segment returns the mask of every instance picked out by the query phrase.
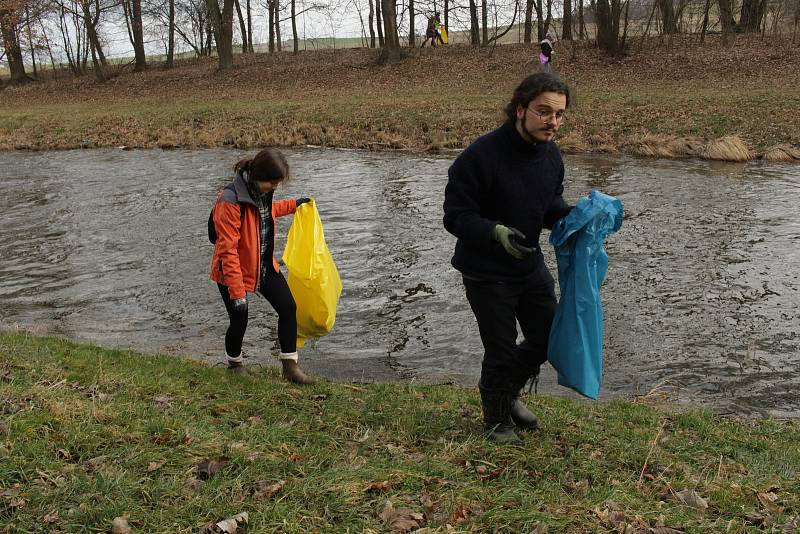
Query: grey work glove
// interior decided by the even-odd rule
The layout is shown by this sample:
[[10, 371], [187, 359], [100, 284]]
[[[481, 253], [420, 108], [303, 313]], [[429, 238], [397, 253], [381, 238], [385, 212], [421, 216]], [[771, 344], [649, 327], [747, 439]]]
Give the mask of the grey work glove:
[[494, 227], [492, 238], [500, 243], [507, 253], [517, 259], [525, 259], [533, 253], [533, 249], [522, 245], [518, 241], [525, 240], [525, 235], [517, 229], [508, 227], [499, 224]]
[[298, 207], [302, 204], [309, 202], [310, 202], [311, 199], [306, 197], [296, 198], [296, 207]]
[[248, 306], [246, 297], [243, 297], [232, 301], [232, 310], [236, 313], [243, 313], [247, 311]]

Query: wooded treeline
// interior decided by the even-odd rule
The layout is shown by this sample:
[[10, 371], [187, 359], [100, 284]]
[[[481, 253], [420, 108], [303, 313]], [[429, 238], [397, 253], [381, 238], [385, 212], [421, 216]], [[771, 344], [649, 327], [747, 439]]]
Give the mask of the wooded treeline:
[[113, 70], [107, 57], [108, 42], [103, 33], [111, 27], [124, 28], [133, 53], [132, 67], [135, 72], [148, 68], [147, 49], [158, 50], [158, 64], [171, 69], [180, 49], [196, 56], [217, 55], [220, 69], [231, 68], [235, 52], [254, 54], [254, 18], [265, 18], [268, 53], [281, 52], [287, 44], [295, 54], [299, 51], [301, 19], [305, 13], [314, 12], [328, 20], [333, 34], [345, 16], [358, 15], [362, 46], [383, 49], [383, 58], [402, 57], [405, 47], [414, 47], [422, 40], [428, 17], [437, 11], [451, 35], [462, 34], [473, 47], [489, 47], [514, 30], [520, 41], [527, 43], [540, 40], [549, 34], [561, 40], [588, 40], [612, 56], [624, 53], [634, 35], [696, 34], [701, 44], [709, 32], [721, 33], [726, 41], [741, 32], [778, 33], [788, 31], [796, 43], [800, 16], [800, 0], [259, 0], [47, 0], [0, 0], [0, 61], [7, 63], [11, 84], [25, 83], [40, 77], [43, 69], [57, 71], [64, 66], [76, 77], [90, 73], [102, 82]]

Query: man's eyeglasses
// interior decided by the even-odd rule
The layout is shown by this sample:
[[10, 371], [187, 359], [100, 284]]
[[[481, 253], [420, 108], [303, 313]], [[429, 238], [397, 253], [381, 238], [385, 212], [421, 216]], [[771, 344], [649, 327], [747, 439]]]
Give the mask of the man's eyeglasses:
[[561, 111], [544, 111], [528, 108], [526, 108], [544, 122], [548, 122], [551, 118], [555, 120], [556, 123], [561, 124], [566, 120], [565, 112]]

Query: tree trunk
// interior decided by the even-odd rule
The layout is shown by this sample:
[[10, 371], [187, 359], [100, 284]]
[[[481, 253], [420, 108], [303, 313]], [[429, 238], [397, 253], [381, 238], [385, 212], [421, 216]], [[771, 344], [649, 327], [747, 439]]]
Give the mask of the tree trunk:
[[526, 0], [526, 6], [524, 26], [524, 43], [531, 43], [532, 31], [532, 22], [533, 6], [534, 0]]
[[618, 56], [621, 52], [619, 45], [619, 19], [620, 11], [619, 0], [598, 0], [595, 5], [595, 12], [597, 24], [597, 42], [600, 49], [612, 56]]
[[280, 29], [280, 7], [279, 0], [273, 0], [274, 4], [275, 16], [274, 14], [275, 23], [276, 48], [278, 52], [282, 51], [282, 39]]
[[488, 0], [481, 0], [481, 46], [485, 48], [488, 44]]
[[275, 27], [274, 0], [267, 0], [268, 16], [269, 53], [271, 54], [275, 52], [275, 34], [274, 29]]
[[10, 85], [29, 83], [33, 80], [26, 73], [18, 36], [17, 32], [18, 16], [16, 11], [8, 9], [0, 9], [0, 33], [2, 33], [3, 44], [6, 54], [10, 72]]
[[584, 14], [584, 0], [579, 0], [579, 22], [578, 20], [579, 28], [579, 39], [582, 40], [586, 38], [586, 34]]
[[94, 24], [93, 18], [91, 15], [88, 0], [82, 0], [81, 3], [83, 11], [85, 26], [89, 43], [95, 76], [98, 81], [105, 81], [106, 75], [104, 68], [105, 66], [105, 59], [99, 41]]
[[240, 0], [234, 0], [234, 5], [237, 15], [240, 27], [240, 31], [242, 39], [242, 54], [248, 54], [248, 48], [247, 44], [248, 40], [248, 35], [247, 28], [244, 16], [241, 9]]
[[291, 0], [291, 16], [293, 39], [293, 53], [296, 54], [299, 52], [299, 40], [297, 31], [296, 18], [296, 0]]
[[385, 44], [383, 47], [380, 58], [380, 62], [396, 61], [402, 58], [403, 56], [400, 46], [397, 28], [395, 5], [395, 0], [381, 0], [384, 36]]
[[704, 41], [708, 25], [709, 19], [709, 13], [711, 2], [710, 0], [706, 0], [704, 11], [703, 20], [701, 30], [700, 43], [702, 44]]
[[219, 70], [225, 70], [230, 69], [233, 65], [233, 44], [232, 40], [233, 34], [233, 0], [223, 0], [223, 9], [220, 11], [218, 0], [207, 0], [208, 10], [217, 50], [219, 63]]
[[470, 33], [471, 37], [470, 40], [472, 46], [480, 46], [480, 28], [477, 10], [476, 0], [469, 0], [470, 22]]
[[165, 66], [165, 68], [170, 69], [174, 67], [175, 36], [175, 0], [168, 0], [168, 15], [169, 19], [168, 26], [168, 43], [167, 56]]
[[739, 27], [742, 31], [751, 32], [759, 31], [762, 19], [763, 19], [766, 11], [766, 0], [743, 0], [740, 15]]
[[25, 5], [26, 23], [26, 30], [28, 41], [32, 62], [33, 75], [35, 79], [38, 77], [36, 61], [36, 47], [33, 40], [33, 33], [31, 29], [30, 11], [28, 3]]
[[385, 41], [383, 31], [383, 25], [381, 11], [381, 0], [375, 0], [375, 5], [376, 29], [378, 36], [378, 46], [382, 48], [385, 46]]
[[537, 20], [537, 37], [539, 42], [545, 38], [544, 25], [543, 9], [542, 4], [542, 0], [534, 0], [533, 6], [536, 12]]
[[572, 4], [571, 0], [564, 0], [563, 5], [563, 13], [562, 36], [562, 40], [567, 41], [572, 41]]
[[[247, 30], [247, 49], [249, 53], [254, 53], [253, 41], [252, 26], [252, 12], [251, 7], [250, 0], [246, 0], [246, 8]], [[293, 19], [292, 23], [295, 24], [294, 19]]]
[[447, 31], [449, 31], [450, 26], [449, 25], [449, 0], [444, 0], [444, 25]]
[[133, 45], [135, 58], [135, 63], [134, 72], [140, 72], [146, 69], [146, 59], [144, 43], [142, 15], [141, 0], [131, 0], [132, 4], [132, 31], [134, 39]]
[[723, 39], [723, 44], [731, 44], [735, 26], [735, 22], [733, 18], [732, 0], [718, 0], [720, 15], [720, 19], [722, 27]]
[[674, 34], [678, 33], [677, 24], [672, 0], [658, 0], [662, 23], [662, 32], [665, 34]]
[[415, 20], [414, 0], [409, 0], [409, 27], [408, 46], [411, 48], [415, 48]]
[[368, 24], [369, 34], [370, 35], [369, 42], [369, 48], [376, 48], [376, 39], [374, 25], [374, 20], [375, 16], [374, 5], [373, 0], [369, 0]]

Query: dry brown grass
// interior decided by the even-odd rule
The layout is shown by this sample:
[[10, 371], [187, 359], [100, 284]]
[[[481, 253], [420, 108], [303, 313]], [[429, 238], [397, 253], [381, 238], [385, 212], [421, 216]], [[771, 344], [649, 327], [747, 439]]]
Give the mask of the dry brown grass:
[[791, 162], [800, 160], [800, 148], [791, 146], [787, 144], [780, 144], [769, 148], [764, 152], [763, 157], [764, 160], [772, 162]]
[[[530, 44], [508, 44], [489, 51], [460, 46], [422, 50], [397, 65], [376, 65], [378, 51], [364, 49], [236, 56], [236, 65], [229, 73], [218, 73], [213, 59], [187, 60], [168, 72], [155, 67], [141, 74], [122, 74], [102, 85], [89, 77], [61, 79], [3, 89], [0, 95], [0, 149], [55, 149], [110, 146], [199, 148], [220, 146], [255, 147], [266, 145], [294, 146], [307, 144], [379, 150], [402, 149], [423, 152], [463, 147], [498, 124], [500, 112], [518, 81], [536, 69]], [[712, 35], [702, 47], [688, 37], [676, 37], [671, 45], [652, 38], [638, 51], [618, 60], [609, 59], [587, 43], [558, 43], [555, 69], [574, 90], [569, 121], [562, 130], [561, 146], [568, 152], [627, 152], [655, 157], [741, 157], [741, 152], [706, 141], [737, 135], [750, 148], [749, 159], [765, 154], [783, 159], [800, 145], [800, 53], [787, 39], [762, 42], [759, 36], [739, 36], [733, 47], [725, 47]], [[770, 147], [787, 145], [780, 155]], [[433, 85], [432, 72], [442, 73]]]
[[752, 159], [752, 154], [743, 140], [737, 136], [726, 136], [709, 142], [704, 151], [703, 156], [708, 159], [722, 161], [739, 162], [747, 161]]

